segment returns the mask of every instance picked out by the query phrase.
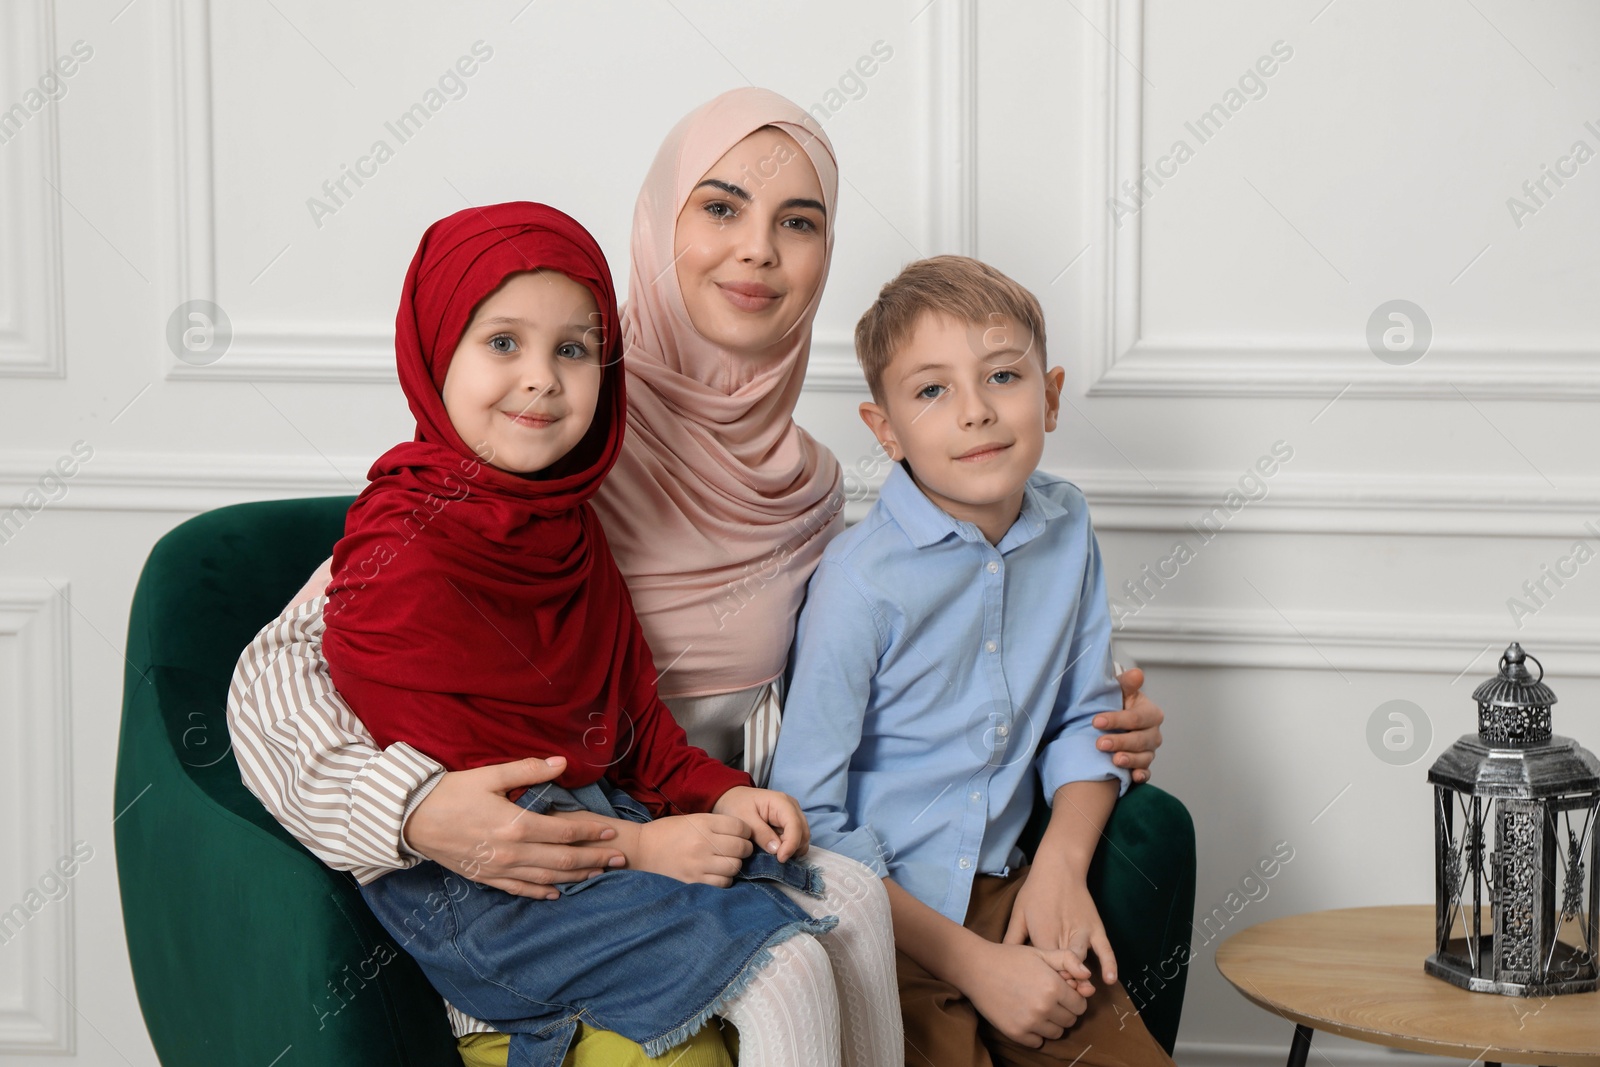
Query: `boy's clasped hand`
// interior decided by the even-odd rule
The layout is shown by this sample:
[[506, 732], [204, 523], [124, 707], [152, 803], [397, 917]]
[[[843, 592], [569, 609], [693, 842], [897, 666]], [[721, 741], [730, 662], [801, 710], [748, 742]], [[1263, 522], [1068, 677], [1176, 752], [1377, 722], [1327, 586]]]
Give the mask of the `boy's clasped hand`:
[[1087, 1010], [1087, 999], [1093, 992], [1088, 969], [1078, 956], [1066, 949], [1042, 949], [1032, 945], [996, 944], [985, 941], [974, 947], [978, 956], [970, 983], [964, 990], [982, 1017], [1007, 1037], [1022, 1045], [1037, 1046], [1045, 1040], [1060, 1038]]

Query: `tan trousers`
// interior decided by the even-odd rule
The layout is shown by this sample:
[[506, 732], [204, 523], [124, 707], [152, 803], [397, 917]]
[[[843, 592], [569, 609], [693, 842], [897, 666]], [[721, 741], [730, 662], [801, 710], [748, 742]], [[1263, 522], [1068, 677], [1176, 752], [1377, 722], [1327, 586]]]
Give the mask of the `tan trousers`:
[[[1175, 1067], [1173, 1062], [1146, 1029], [1120, 982], [1105, 988], [1096, 976], [1097, 991], [1089, 1000], [1088, 1012], [1061, 1038], [1049, 1041], [1037, 1049], [1019, 1045], [1002, 1034], [979, 1015], [970, 1001], [953, 986], [934, 977], [903, 952], [897, 950], [897, 972], [905, 1029], [907, 1067]], [[975, 881], [964, 926], [993, 943], [1003, 940], [1017, 894], [1030, 873], [1026, 866], [1005, 878], [981, 874]]]

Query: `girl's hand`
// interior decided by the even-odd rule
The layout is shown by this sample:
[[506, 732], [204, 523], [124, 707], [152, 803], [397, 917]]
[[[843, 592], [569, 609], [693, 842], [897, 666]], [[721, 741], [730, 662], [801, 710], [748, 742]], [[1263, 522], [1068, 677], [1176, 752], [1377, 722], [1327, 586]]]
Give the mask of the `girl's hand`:
[[710, 813], [663, 817], [637, 826], [637, 834], [628, 851], [630, 869], [645, 870], [690, 883], [699, 883], [728, 888], [741, 868], [743, 859], [754, 850], [741, 821], [730, 816]]
[[751, 787], [734, 787], [721, 796], [712, 811], [739, 818], [746, 826], [750, 839], [780, 860], [785, 861], [805, 852], [809, 845], [809, 826], [797, 802], [789, 795], [776, 791]]
[[402, 831], [408, 848], [472, 880], [518, 896], [552, 900], [560, 894], [551, 885], [585, 879], [626, 862], [622, 852], [614, 846], [615, 831], [600, 820], [570, 820], [535, 814], [509, 801], [505, 795], [513, 789], [540, 784], [558, 777], [566, 767], [565, 760], [557, 756], [548, 761], [532, 758], [459, 772], [447, 772], [410, 815]]
[[1150, 780], [1149, 768], [1162, 741], [1160, 727], [1164, 720], [1164, 711], [1142, 692], [1144, 673], [1140, 668], [1131, 668], [1117, 677], [1124, 697], [1123, 711], [1096, 715], [1092, 723], [1097, 730], [1110, 731], [1097, 740], [1100, 751], [1113, 752], [1113, 762], [1119, 767], [1131, 769], [1131, 781], [1136, 785]]

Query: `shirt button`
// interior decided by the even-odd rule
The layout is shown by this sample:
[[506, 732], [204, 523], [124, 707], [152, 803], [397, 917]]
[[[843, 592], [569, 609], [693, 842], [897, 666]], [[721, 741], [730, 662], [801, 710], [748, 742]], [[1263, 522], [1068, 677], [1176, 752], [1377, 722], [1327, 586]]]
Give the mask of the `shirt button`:
[[981, 793], [974, 791], [969, 794], [969, 799], [975, 802], [982, 800]]
[[965, 870], [970, 868], [971, 864], [970, 860], [965, 857], [961, 857], [958, 861], [959, 868]]
[[995, 641], [990, 640], [985, 643], [985, 650], [989, 653], [995, 653], [998, 647]]
[[987, 565], [988, 572], [992, 574], [997, 572], [999, 568], [999, 565], [997, 561], [990, 561]]
[[1007, 725], [1002, 724], [997, 726], [995, 731], [997, 736], [1003, 738], [1008, 737], [1009, 729]]

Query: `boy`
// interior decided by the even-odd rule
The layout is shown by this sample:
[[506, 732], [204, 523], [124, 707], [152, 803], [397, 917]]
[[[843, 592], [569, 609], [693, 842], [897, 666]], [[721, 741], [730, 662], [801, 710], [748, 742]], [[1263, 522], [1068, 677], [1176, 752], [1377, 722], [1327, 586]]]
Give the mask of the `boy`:
[[[1143, 1026], [1116, 978], [1116, 963], [1084, 879], [1100, 832], [1129, 774], [1096, 748], [1092, 717], [1122, 706], [1110, 659], [1110, 619], [1102, 570], [1083, 495], [1069, 482], [1034, 470], [1056, 422], [1064, 371], [1045, 367], [1043, 311], [1031, 293], [995, 269], [967, 257], [943, 256], [913, 263], [885, 287], [855, 329], [857, 352], [873, 397], [859, 411], [894, 466], [869, 516], [831, 543], [812, 578], [799, 621], [771, 787], [796, 796], [810, 820], [813, 844], [855, 857], [885, 879], [892, 911], [909, 1066], [1173, 1064]], [[1030, 813], [1037, 779], [1053, 805], [1049, 825], [1030, 868], [1015, 845]], [[1097, 991], [1083, 958], [1093, 949], [1106, 987]]]

